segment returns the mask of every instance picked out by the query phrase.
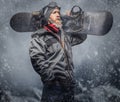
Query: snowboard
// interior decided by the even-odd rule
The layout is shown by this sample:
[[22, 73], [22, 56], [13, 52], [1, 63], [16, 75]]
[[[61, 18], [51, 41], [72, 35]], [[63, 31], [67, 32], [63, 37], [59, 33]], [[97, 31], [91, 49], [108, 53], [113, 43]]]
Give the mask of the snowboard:
[[92, 35], [103, 35], [107, 34], [110, 30], [112, 26], [113, 22], [113, 17], [111, 13], [107, 11], [98, 11], [94, 12], [84, 12], [81, 14], [82, 15], [75, 18], [65, 16], [67, 17], [64, 17], [65, 21], [64, 19], [65, 24], [64, 22], [64, 28], [66, 32], [71, 33], [69, 32], [74, 33], [78, 33]]
[[10, 20], [10, 25], [12, 29], [18, 32], [33, 32], [37, 30], [39, 27], [40, 29], [40, 12], [38, 11], [33, 11], [35, 12], [30, 13], [32, 12], [21, 12], [15, 14], [15, 16], [14, 14]]
[[[110, 30], [112, 26], [113, 22], [113, 17], [111, 13], [107, 11], [102, 11], [90, 12], [86, 12], [82, 11], [84, 12], [79, 16], [76, 18], [69, 16], [65, 15], [61, 15], [63, 16], [61, 17], [63, 21], [63, 30], [64, 28], [65, 32], [70, 33], [78, 33], [92, 35], [103, 35], [107, 34]], [[12, 28], [14, 30], [18, 32], [33, 32], [41, 28], [41, 16], [40, 12], [36, 11], [31, 13], [27, 12], [21, 12], [14, 15], [13, 16], [10, 21], [10, 25]]]

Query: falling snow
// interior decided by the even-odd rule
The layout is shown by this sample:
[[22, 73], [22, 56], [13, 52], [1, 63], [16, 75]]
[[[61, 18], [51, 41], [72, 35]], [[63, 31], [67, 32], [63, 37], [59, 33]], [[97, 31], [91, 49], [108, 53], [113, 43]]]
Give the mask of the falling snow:
[[[74, 72], [78, 83], [77, 84], [76, 93], [75, 97], [77, 102], [120, 102], [120, 19], [119, 21], [120, 13], [120, 0], [64, 0], [55, 0], [61, 6], [62, 14], [66, 11], [71, 9], [75, 5], [79, 5], [82, 9], [86, 11], [103, 10], [107, 10], [112, 12], [114, 19], [114, 23], [112, 28], [110, 32], [106, 35], [101, 37], [99, 36], [88, 36], [86, 41], [80, 45], [73, 47], [73, 57], [75, 68]], [[17, 12], [30, 12], [38, 10], [50, 1], [53, 1], [51, 0], [1, 0], [0, 3], [0, 18], [1, 16], [0, 23], [0, 79], [0, 102], [40, 102], [42, 89], [42, 84], [40, 79], [38, 75], [34, 71], [31, 65], [28, 52], [31, 33], [19, 33], [12, 30], [9, 25], [10, 18]]]

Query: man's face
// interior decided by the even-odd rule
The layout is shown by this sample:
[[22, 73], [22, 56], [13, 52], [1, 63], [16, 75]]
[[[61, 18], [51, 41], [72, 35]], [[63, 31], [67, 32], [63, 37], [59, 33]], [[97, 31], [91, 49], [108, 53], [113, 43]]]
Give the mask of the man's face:
[[50, 15], [50, 21], [51, 21], [56, 24], [60, 25], [61, 23], [60, 10], [57, 8], [55, 8]]

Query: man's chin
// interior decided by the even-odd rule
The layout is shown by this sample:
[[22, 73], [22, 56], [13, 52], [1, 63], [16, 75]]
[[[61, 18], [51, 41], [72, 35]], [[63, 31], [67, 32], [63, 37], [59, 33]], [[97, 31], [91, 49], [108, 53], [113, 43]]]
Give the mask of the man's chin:
[[62, 26], [62, 21], [61, 20], [51, 21], [53, 20], [49, 21], [54, 24], [56, 27], [61, 28]]
[[56, 25], [61, 26], [62, 26], [62, 21], [60, 20], [56, 20], [58, 21], [54, 22]]

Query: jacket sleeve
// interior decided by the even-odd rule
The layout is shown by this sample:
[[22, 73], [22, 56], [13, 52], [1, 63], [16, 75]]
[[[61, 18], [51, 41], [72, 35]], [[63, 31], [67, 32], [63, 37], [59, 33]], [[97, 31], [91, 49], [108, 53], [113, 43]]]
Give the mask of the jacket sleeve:
[[70, 34], [68, 34], [70, 40], [71, 46], [74, 46], [80, 44], [84, 41], [86, 40], [87, 36], [86, 34], [74, 33]]
[[52, 72], [49, 68], [50, 62], [46, 60], [46, 51], [44, 41], [42, 39], [35, 37], [33, 38], [32, 39], [30, 45], [29, 53], [32, 65], [35, 70], [41, 77], [42, 81], [47, 81], [55, 79], [54, 78], [54, 76]]

